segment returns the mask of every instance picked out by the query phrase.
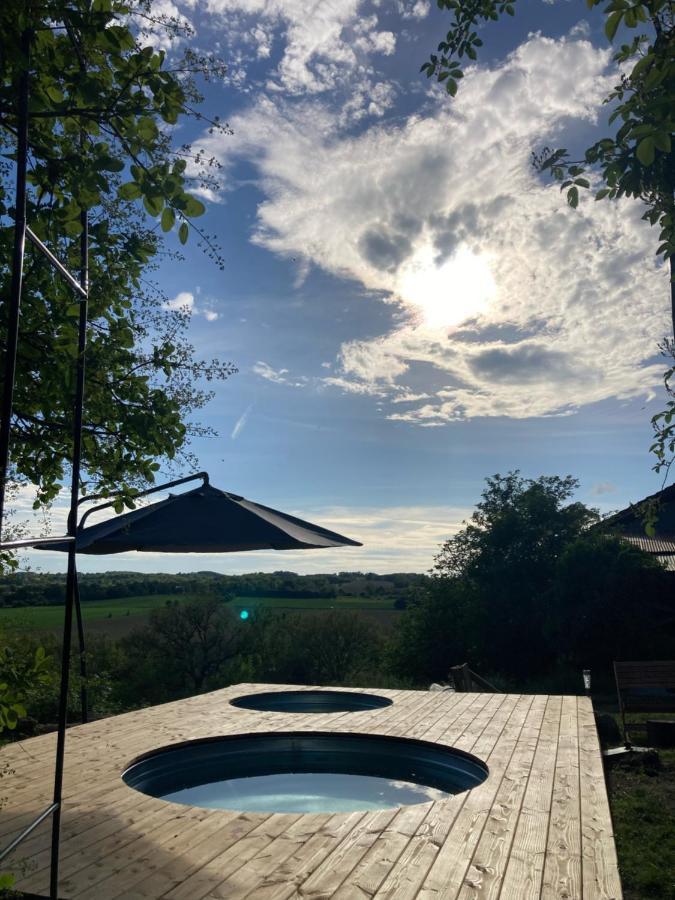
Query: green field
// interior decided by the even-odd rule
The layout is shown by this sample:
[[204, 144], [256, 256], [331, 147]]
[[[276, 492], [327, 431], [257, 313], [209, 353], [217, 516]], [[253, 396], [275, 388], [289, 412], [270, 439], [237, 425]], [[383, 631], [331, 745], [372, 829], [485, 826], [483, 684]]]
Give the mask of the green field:
[[[150, 612], [154, 609], [163, 607], [167, 601], [192, 599], [191, 595], [150, 595], [108, 600], [84, 602], [82, 606], [84, 621], [97, 624], [96, 631], [105, 631], [109, 623], [111, 631], [126, 631], [146, 623]], [[244, 609], [251, 611], [267, 609], [309, 610], [330, 609], [392, 610], [393, 600], [384, 598], [366, 598], [341, 596], [336, 598], [308, 598], [294, 599], [271, 597], [236, 598], [229, 606], [238, 614]], [[0, 626], [26, 630], [59, 630], [63, 625], [63, 606], [34, 607], [0, 608]]]

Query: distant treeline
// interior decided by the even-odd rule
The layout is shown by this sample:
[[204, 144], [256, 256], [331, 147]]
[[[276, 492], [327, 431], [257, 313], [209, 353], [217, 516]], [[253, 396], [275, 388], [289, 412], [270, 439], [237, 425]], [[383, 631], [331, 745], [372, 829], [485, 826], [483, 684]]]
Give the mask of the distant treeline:
[[[372, 573], [344, 572], [334, 574], [302, 575], [285, 571], [271, 573], [256, 573], [241, 575], [225, 575], [213, 572], [203, 572], [180, 574], [145, 574], [122, 572], [109, 572], [80, 575], [80, 593], [82, 602], [154, 595], [208, 595], [226, 599], [232, 597], [326, 598], [349, 596], [368, 598], [387, 597], [403, 606], [427, 583], [427, 576], [410, 573], [380, 575]], [[64, 575], [19, 572], [0, 579], [0, 607], [16, 607], [58, 605], [64, 602]]]

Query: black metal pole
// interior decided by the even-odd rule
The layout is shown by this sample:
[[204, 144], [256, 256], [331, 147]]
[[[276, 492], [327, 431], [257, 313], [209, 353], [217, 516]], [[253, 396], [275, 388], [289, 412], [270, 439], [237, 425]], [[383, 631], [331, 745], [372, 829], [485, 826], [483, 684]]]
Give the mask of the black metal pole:
[[76, 577], [75, 586], [75, 597], [74, 597], [79, 646], [80, 693], [81, 705], [81, 717], [82, 723], [88, 722], [88, 710], [87, 671], [85, 637], [80, 599], [79, 582], [79, 578]]
[[[88, 721], [87, 667], [86, 656], [85, 636], [80, 599], [79, 582], [76, 570], [75, 577], [74, 596], [79, 645], [80, 690], [81, 704], [81, 719], [84, 724]], [[80, 405], [80, 415], [82, 413], [84, 394], [87, 315], [87, 303], [86, 298], [80, 305], [79, 337], [81, 348], [78, 356], [76, 404]], [[80, 286], [88, 297], [89, 263], [89, 246], [88, 217], [87, 212], [83, 210], [80, 217], [82, 228], [80, 243]], [[79, 483], [78, 492], [74, 508], [74, 515], [76, 519], [79, 500]], [[81, 147], [84, 143], [84, 137], [81, 133], [80, 140]]]
[[[76, 557], [76, 542], [69, 545], [63, 640], [57, 745], [54, 786], [54, 803], [58, 805], [52, 821], [52, 836], [50, 878], [50, 900], [58, 900], [59, 853], [62, 793], [69, 683], [73, 609], [79, 607], [79, 596]], [[88, 304], [86, 298], [80, 301], [78, 331], [78, 350], [76, 372], [76, 387], [73, 428], [73, 449], [68, 536], [76, 536], [82, 449], [82, 430], [84, 398]], [[88, 228], [87, 213], [82, 212], [81, 259], [81, 285], [88, 292]]]
[[23, 274], [23, 266], [26, 230], [26, 180], [27, 164], [29, 75], [31, 31], [26, 30], [22, 35], [21, 44], [23, 67], [18, 86], [17, 158], [16, 173], [15, 219], [11, 290], [8, 309], [3, 391], [0, 412], [0, 534], [2, 529], [9, 460], [11, 425], [19, 330], [19, 321]]

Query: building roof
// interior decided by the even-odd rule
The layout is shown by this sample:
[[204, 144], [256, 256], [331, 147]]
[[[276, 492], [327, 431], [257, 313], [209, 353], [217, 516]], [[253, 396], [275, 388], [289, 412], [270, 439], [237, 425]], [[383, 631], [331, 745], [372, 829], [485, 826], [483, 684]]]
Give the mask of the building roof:
[[[622, 537], [643, 551], [656, 557], [668, 571], [675, 571], [675, 483], [655, 494], [649, 496], [603, 520], [595, 527]], [[652, 534], [647, 534], [647, 519], [653, 529]]]

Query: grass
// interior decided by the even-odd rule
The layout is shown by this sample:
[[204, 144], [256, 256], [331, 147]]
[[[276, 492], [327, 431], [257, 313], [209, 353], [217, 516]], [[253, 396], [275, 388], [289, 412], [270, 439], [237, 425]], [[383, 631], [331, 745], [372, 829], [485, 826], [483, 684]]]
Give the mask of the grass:
[[[615, 763], [607, 770], [607, 784], [624, 895], [624, 900], [675, 900], [675, 749], [662, 748], [655, 759], [653, 754], [635, 755], [624, 762]], [[642, 714], [628, 716], [630, 737], [637, 746], [647, 746], [646, 732], [642, 723], [648, 718], [671, 718], [662, 714]], [[620, 726], [620, 718], [613, 708], [612, 713]]]
[[[193, 599], [195, 595], [149, 595], [107, 600], [82, 602], [83, 619], [87, 622], [98, 624], [97, 631], [105, 631], [106, 622], [114, 619], [115, 626], [129, 625], [129, 629], [145, 624], [152, 610], [163, 606], [169, 601]], [[244, 609], [251, 611], [267, 609], [308, 610], [330, 609], [369, 610], [391, 610], [394, 602], [388, 598], [364, 598], [349, 596], [334, 598], [306, 598], [294, 599], [271, 597], [237, 597], [231, 604], [233, 611], [238, 614]], [[63, 623], [63, 606], [0, 608], [0, 626], [23, 630], [56, 630], [61, 628]]]
[[611, 770], [608, 777], [609, 794], [625, 900], [675, 900], [675, 750], [659, 750], [661, 767], [653, 770], [642, 766], [638, 768], [618, 766]]

